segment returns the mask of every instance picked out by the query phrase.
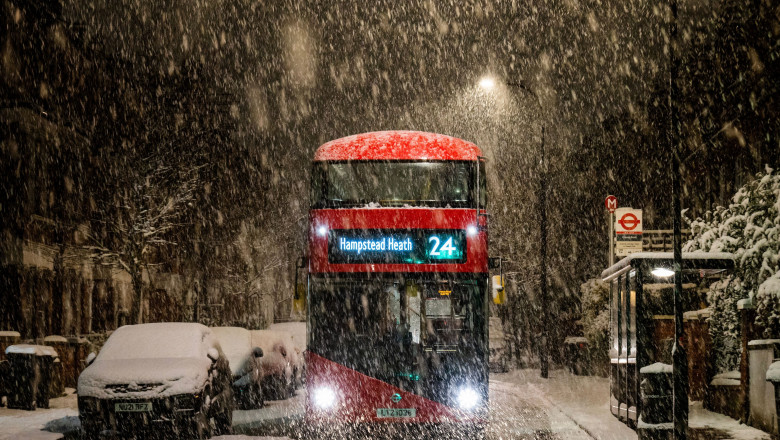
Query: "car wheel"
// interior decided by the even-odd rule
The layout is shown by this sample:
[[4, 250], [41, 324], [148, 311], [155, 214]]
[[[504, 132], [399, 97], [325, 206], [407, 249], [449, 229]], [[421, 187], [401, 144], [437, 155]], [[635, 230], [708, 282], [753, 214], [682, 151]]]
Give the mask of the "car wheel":
[[85, 440], [96, 440], [100, 438], [100, 434], [101, 430], [99, 428], [93, 427], [83, 427], [82, 425], [82, 436], [81, 438]]
[[263, 390], [260, 384], [256, 383], [251, 386], [250, 398], [252, 408], [262, 408], [264, 405], [264, 397]]
[[186, 433], [186, 438], [199, 440], [211, 438], [210, 419], [201, 411], [190, 420]]

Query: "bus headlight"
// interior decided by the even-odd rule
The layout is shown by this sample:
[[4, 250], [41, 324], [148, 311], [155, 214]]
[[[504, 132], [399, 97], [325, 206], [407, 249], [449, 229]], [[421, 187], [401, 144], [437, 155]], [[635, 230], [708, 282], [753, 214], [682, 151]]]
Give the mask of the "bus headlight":
[[467, 386], [460, 389], [457, 394], [457, 402], [459, 407], [464, 410], [470, 410], [476, 407], [481, 401], [481, 397], [479, 393], [472, 387]]
[[331, 388], [326, 386], [316, 388], [312, 394], [313, 402], [316, 406], [322, 409], [329, 409], [335, 405], [337, 398], [335, 391]]

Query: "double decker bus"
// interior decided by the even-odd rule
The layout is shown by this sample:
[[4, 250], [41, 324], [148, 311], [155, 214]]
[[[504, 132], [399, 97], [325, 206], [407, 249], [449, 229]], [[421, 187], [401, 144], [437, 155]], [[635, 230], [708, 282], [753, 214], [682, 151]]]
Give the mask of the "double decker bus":
[[308, 246], [307, 330], [308, 334], [306, 423], [310, 429], [363, 427], [397, 429], [420, 425], [446, 425], [480, 434], [487, 422], [488, 384], [488, 250], [485, 163], [479, 148], [472, 143], [439, 134], [405, 131], [388, 131], [354, 135], [326, 143], [317, 150], [313, 161]]

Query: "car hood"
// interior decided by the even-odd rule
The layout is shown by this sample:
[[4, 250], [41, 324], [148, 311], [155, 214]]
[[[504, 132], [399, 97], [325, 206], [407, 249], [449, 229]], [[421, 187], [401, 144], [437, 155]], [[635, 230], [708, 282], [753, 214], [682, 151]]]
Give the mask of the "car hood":
[[180, 394], [196, 393], [203, 389], [212, 363], [209, 359], [185, 358], [160, 358], [162, 359], [97, 360], [82, 372], [78, 380], [78, 394], [82, 396], [119, 399], [128, 398], [154, 398]]

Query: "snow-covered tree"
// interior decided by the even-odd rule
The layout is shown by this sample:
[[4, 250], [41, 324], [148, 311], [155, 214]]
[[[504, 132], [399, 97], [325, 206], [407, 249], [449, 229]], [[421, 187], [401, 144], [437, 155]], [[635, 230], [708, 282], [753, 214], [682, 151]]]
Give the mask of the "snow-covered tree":
[[715, 331], [726, 331], [724, 338], [734, 338], [739, 325], [735, 302], [742, 298], [751, 298], [756, 306], [756, 323], [764, 330], [764, 337], [776, 337], [780, 335], [780, 240], [780, 176], [767, 166], [765, 173], [760, 173], [751, 181], [738, 190], [728, 207], [720, 207], [691, 223], [693, 237], [684, 247], [684, 251], [730, 252], [736, 254], [736, 268], [733, 276], [715, 285], [709, 295], [709, 300], [713, 308], [711, 331], [715, 339], [723, 337]]
[[97, 223], [103, 226], [91, 233], [89, 249], [93, 251], [92, 257], [100, 264], [114, 264], [123, 269], [130, 275], [134, 292], [130, 320], [140, 323], [143, 317], [143, 273], [153, 262], [150, 257], [156, 252], [176, 245], [174, 238], [184, 225], [182, 220], [186, 211], [192, 207], [196, 190], [199, 186], [199, 166], [173, 168], [160, 160], [149, 158], [142, 169], [133, 170], [125, 175], [130, 177], [112, 199], [97, 207], [98, 218]]
[[608, 284], [598, 279], [590, 279], [581, 285], [580, 290], [582, 301], [582, 315], [581, 322], [583, 329], [584, 336], [587, 338], [590, 345], [596, 352], [608, 353], [609, 337], [609, 291]]

